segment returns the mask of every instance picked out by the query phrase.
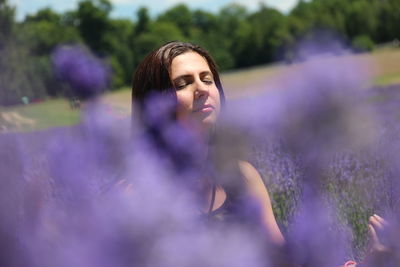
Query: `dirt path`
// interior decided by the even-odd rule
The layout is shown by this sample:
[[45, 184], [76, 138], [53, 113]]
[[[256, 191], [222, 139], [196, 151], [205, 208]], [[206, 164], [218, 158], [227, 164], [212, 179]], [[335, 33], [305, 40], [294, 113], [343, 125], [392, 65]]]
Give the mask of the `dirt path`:
[[13, 131], [18, 130], [29, 127], [32, 128], [36, 125], [36, 120], [25, 117], [19, 114], [18, 112], [14, 111], [0, 111], [0, 132], [7, 132], [11, 130]]

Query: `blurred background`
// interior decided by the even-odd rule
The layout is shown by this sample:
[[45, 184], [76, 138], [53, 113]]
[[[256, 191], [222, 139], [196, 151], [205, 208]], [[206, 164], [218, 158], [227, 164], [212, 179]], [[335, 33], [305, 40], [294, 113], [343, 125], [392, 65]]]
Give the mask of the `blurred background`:
[[158, 1], [92, 0], [74, 1], [52, 0], [31, 1], [27, 0], [0, 0], [0, 131], [31, 130], [76, 123], [79, 119], [79, 100], [68, 87], [66, 83], [58, 80], [52, 67], [51, 56], [59, 45], [78, 44], [88, 49], [110, 67], [113, 76], [104, 98], [121, 117], [129, 111], [130, 99], [129, 90], [132, 74], [136, 66], [147, 53], [167, 41], [178, 40], [195, 42], [209, 50], [216, 60], [221, 71], [228, 98], [232, 98], [250, 93], [256, 89], [252, 84], [280, 75], [286, 75], [285, 71], [296, 70], [310, 54], [299, 45], [317, 40], [322, 44], [311, 53], [332, 54], [337, 57], [350, 57], [375, 67], [370, 69], [371, 84], [384, 85], [400, 83], [400, 54], [399, 50], [400, 28], [400, 0], [336, 0], [324, 1], [320, 0], [300, 1], [293, 0], [247, 1]]
[[[309, 254], [325, 263], [332, 263], [325, 252], [334, 253], [340, 245], [331, 240], [341, 232], [351, 241], [342, 243], [353, 246], [341, 260], [354, 258], [361, 259], [367, 250], [368, 236], [368, 217], [375, 213], [386, 215], [391, 212], [397, 216], [400, 199], [398, 154], [400, 83], [400, 0], [308, 0], [222, 1], [200, 0], [195, 1], [63, 0], [0, 0], [0, 129], [2, 182], [9, 182], [18, 194], [14, 194], [7, 184], [0, 186], [8, 194], [0, 194], [6, 200], [8, 195], [25, 196], [16, 178], [25, 177], [28, 193], [24, 203], [31, 203], [30, 197], [43, 196], [41, 182], [53, 182], [54, 178], [41, 175], [49, 173], [76, 186], [76, 195], [83, 195], [80, 184], [86, 175], [97, 178], [97, 166], [108, 168], [105, 176], [120, 172], [125, 145], [121, 128], [123, 118], [129, 117], [131, 108], [131, 81], [133, 72], [145, 55], [165, 42], [178, 40], [194, 42], [208, 49], [217, 62], [230, 108], [228, 113], [234, 123], [246, 129], [239, 139], [251, 133], [256, 135], [257, 149], [252, 151], [253, 161], [268, 186], [275, 214], [282, 230], [295, 240], [305, 240], [312, 245], [299, 244], [299, 248], [311, 249]], [[330, 227], [325, 206], [315, 208], [314, 204], [323, 202], [313, 197], [307, 203], [303, 184], [316, 184], [321, 195], [335, 209], [339, 227]], [[86, 100], [102, 92], [101, 109], [85, 108]], [[82, 171], [74, 165], [90, 161], [94, 163]], [[0, 210], [7, 220], [9, 211], [7, 207]], [[139, 161], [141, 167], [152, 168], [153, 164], [143, 164]], [[276, 92], [287, 92], [277, 95], [269, 94], [274, 88]], [[298, 159], [309, 155], [305, 164]], [[314, 235], [317, 228], [325, 235]], [[395, 251], [400, 255], [397, 238]], [[63, 127], [80, 123], [79, 127]], [[306, 266], [327, 266], [320, 263]], [[299, 255], [309, 255], [300, 249]], [[0, 203], [19, 203], [7, 200]], [[76, 240], [81, 241], [78, 230]], [[328, 235], [326, 229], [334, 230]], [[97, 238], [96, 227], [93, 236]]]

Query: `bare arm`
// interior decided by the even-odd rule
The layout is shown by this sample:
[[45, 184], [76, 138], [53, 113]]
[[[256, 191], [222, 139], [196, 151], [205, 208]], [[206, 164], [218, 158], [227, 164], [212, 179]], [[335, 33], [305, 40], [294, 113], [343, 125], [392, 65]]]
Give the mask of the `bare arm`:
[[261, 208], [262, 221], [267, 231], [271, 237], [273, 242], [281, 246], [284, 242], [284, 239], [280, 230], [276, 222], [275, 216], [274, 216], [270, 199], [267, 189], [259, 173], [249, 162], [243, 161], [239, 161], [239, 167], [242, 174], [245, 180], [245, 184], [250, 195], [254, 197], [259, 203]]

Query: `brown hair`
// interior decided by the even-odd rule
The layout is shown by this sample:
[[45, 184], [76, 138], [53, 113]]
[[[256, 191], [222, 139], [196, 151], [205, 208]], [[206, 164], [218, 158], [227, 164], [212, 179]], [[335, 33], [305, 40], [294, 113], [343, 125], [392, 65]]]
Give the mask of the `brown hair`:
[[187, 52], [193, 51], [205, 58], [213, 75], [215, 84], [220, 94], [221, 103], [224, 104], [225, 97], [215, 61], [207, 51], [199, 46], [191, 43], [178, 41], [173, 41], [165, 44], [148, 54], [139, 65], [134, 73], [132, 87], [132, 104], [138, 104], [138, 114], [142, 119], [145, 102], [148, 97], [155, 93], [166, 95], [176, 101], [176, 91], [170, 77], [170, 69], [173, 59], [178, 56]]

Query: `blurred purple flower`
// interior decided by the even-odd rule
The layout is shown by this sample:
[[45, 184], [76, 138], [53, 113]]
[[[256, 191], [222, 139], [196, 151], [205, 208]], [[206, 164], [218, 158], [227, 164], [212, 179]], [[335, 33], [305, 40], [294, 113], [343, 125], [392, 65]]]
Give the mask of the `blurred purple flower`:
[[327, 28], [320, 27], [306, 33], [298, 42], [295, 48], [294, 60], [308, 60], [314, 57], [328, 56], [339, 55], [349, 53], [349, 50], [346, 50], [345, 40], [338, 34]]
[[[269, 248], [262, 231], [258, 231], [260, 208], [251, 198], [231, 199], [235, 210], [233, 214], [243, 220], [244, 224], [229, 223], [210, 225], [202, 219], [199, 199], [186, 185], [218, 172], [217, 178], [227, 187], [235, 189], [243, 184], [235, 184], [235, 167], [238, 158], [245, 154], [244, 144], [249, 141], [256, 146], [254, 158], [260, 171], [265, 177], [274, 204], [284, 208], [276, 210], [278, 219], [291, 220], [286, 225], [288, 254], [282, 255], [285, 260], [306, 266], [338, 266], [350, 257], [350, 237], [343, 219], [349, 212], [360, 227], [367, 224], [365, 212], [387, 208], [395, 221], [400, 219], [397, 210], [399, 206], [399, 133], [397, 125], [394, 92], [384, 92], [388, 97], [381, 102], [374, 102], [376, 92], [368, 92], [366, 96], [355, 90], [365, 78], [353, 72], [358, 66], [316, 61], [307, 63], [306, 68], [293, 75], [289, 75], [277, 85], [277, 90], [251, 99], [243, 99], [229, 106], [213, 141], [213, 150], [208, 153], [217, 166], [204, 166], [204, 148], [195, 135], [174, 121], [175, 103], [155, 98], [146, 108], [147, 130], [136, 124], [133, 135], [129, 132], [129, 123], [123, 127], [111, 117], [94, 100], [87, 108], [80, 126], [18, 136], [0, 136], [0, 163], [2, 174], [0, 193], [0, 245], [5, 248], [6, 258], [1, 266], [197, 266], [285, 266], [274, 264], [276, 255]], [[96, 95], [107, 86], [108, 69], [85, 49], [77, 45], [57, 48], [53, 55], [53, 63], [58, 76], [84, 97]], [[394, 222], [387, 243], [398, 253], [398, 225]], [[381, 117], [391, 117], [383, 122], [386, 127], [376, 127], [375, 118], [365, 103], [372, 105]], [[332, 192], [332, 198], [342, 198], [337, 202], [325, 196], [326, 191]], [[364, 213], [352, 212], [354, 207]], [[223, 125], [225, 119], [231, 126]], [[39, 156], [39, 162], [31, 160]], [[336, 215], [336, 207], [341, 213]]]
[[82, 46], [78, 45], [63, 45], [65, 46], [60, 46], [52, 53], [52, 61], [54, 70], [58, 78], [62, 81], [66, 82], [71, 88], [74, 94], [84, 99], [90, 98], [99, 94], [109, 86], [110, 78], [110, 68], [100, 59], [91, 54], [89, 50]]
[[349, 257], [348, 253], [350, 245], [348, 235], [349, 231], [339, 231], [335, 217], [335, 208], [329, 205], [318, 196], [314, 194], [312, 190], [305, 189], [302, 200], [302, 204], [297, 211], [294, 221], [290, 227], [288, 237], [288, 246], [292, 260], [300, 266], [340, 266]]

